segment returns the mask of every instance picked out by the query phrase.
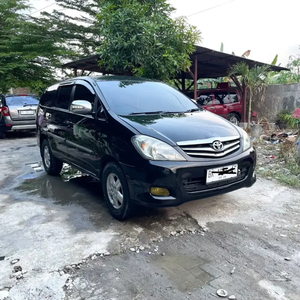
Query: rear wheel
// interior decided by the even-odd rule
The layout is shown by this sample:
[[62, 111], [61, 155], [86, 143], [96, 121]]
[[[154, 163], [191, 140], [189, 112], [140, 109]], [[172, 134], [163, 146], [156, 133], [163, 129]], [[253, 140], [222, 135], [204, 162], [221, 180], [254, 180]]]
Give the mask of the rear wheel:
[[102, 176], [102, 186], [104, 194], [105, 199], [109, 210], [112, 216], [118, 220], [122, 221], [132, 215], [134, 209], [134, 205], [131, 200], [127, 183], [125, 176], [119, 166], [113, 162], [109, 162], [105, 167]]
[[60, 174], [62, 167], [62, 162], [54, 157], [50, 148], [50, 146], [48, 140], [44, 140], [42, 144], [41, 150], [41, 154], [45, 170], [48, 174], [53, 176], [58, 175]]
[[6, 136], [5, 132], [0, 132], [0, 139], [4, 139]]
[[233, 113], [231, 113], [227, 116], [227, 120], [236, 125], [239, 125], [240, 119], [240, 118], [237, 114]]

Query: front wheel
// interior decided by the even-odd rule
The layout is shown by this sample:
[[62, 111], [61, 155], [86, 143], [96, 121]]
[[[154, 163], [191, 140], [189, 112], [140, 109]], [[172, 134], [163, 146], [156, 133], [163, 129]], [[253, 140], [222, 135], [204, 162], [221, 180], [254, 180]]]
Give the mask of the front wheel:
[[105, 200], [107, 204], [109, 210], [112, 216], [116, 219], [121, 221], [127, 218], [133, 214], [134, 206], [130, 198], [129, 191], [127, 183], [125, 176], [119, 166], [115, 162], [110, 162], [105, 166], [102, 176], [102, 186]]
[[234, 113], [230, 113], [227, 117], [227, 120], [236, 125], [239, 125], [240, 119], [238, 115]]
[[54, 176], [59, 175], [61, 171], [63, 163], [59, 160], [54, 157], [51, 150], [48, 140], [44, 140], [42, 144], [41, 150], [41, 154], [44, 167], [47, 174]]

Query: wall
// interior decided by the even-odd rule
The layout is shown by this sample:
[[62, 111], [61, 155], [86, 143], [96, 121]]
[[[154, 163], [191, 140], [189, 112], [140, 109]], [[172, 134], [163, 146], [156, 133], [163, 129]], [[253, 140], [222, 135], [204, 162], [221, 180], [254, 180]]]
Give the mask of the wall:
[[300, 82], [295, 84], [284, 84], [272, 85], [267, 87], [261, 101], [258, 103], [256, 99], [254, 99], [252, 109], [258, 113], [258, 118], [265, 117], [271, 122], [276, 121], [276, 116], [281, 110], [286, 109], [292, 112], [298, 107], [300, 107]]
[[30, 93], [30, 89], [28, 88], [11, 88], [9, 92], [11, 94], [28, 94]]

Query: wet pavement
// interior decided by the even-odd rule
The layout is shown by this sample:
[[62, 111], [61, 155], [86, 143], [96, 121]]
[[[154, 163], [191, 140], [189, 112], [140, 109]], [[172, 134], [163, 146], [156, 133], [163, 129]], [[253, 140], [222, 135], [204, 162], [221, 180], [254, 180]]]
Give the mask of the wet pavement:
[[[125, 222], [116, 221], [109, 214], [103, 199], [101, 186], [97, 181], [66, 165], [61, 177], [50, 177], [44, 172], [35, 137], [31, 134], [15, 134], [0, 142], [0, 222], [0, 299], [26, 300], [39, 299], [215, 299], [217, 290], [222, 288], [238, 299], [261, 299], [298, 300], [300, 293], [298, 284], [300, 277], [300, 234], [300, 201], [299, 191], [287, 188], [274, 181], [259, 179], [255, 186], [212, 198], [188, 203], [176, 208], [154, 209], [141, 208], [137, 216]], [[14, 266], [20, 266], [22, 270], [14, 273]], [[20, 259], [14, 264], [10, 264], [13, 259]]]

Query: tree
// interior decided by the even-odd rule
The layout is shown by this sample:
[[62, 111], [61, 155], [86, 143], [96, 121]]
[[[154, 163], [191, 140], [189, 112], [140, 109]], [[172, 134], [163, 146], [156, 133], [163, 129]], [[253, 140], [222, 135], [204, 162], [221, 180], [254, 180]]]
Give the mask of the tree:
[[[28, 8], [27, 0], [7, 0], [0, 2], [0, 91], [7, 92], [10, 87], [25, 86], [40, 90], [54, 81], [54, 66], [58, 65], [59, 59], [62, 54], [62, 50], [58, 45], [58, 41], [52, 39], [46, 28], [42, 28], [31, 21], [21, 12]], [[40, 37], [43, 33], [43, 38]]]
[[184, 18], [172, 19], [171, 14], [175, 9], [164, 0], [101, 0], [101, 10], [98, 16], [101, 25], [100, 29], [101, 43], [98, 52], [101, 58], [101, 65], [106, 67], [108, 71], [113, 70], [127, 71], [129, 74], [162, 80], [168, 80], [175, 77], [178, 72], [182, 70], [186, 70], [191, 64], [189, 58], [189, 54], [195, 50], [194, 46], [200, 39], [200, 32], [193, 26], [188, 25]]
[[249, 67], [245, 62], [241, 62], [234, 65], [230, 68], [229, 75], [232, 79], [236, 85], [239, 91], [242, 96], [244, 108], [244, 113], [245, 111], [247, 95], [247, 90], [249, 91], [248, 104], [248, 129], [250, 129], [252, 99], [254, 92], [258, 90], [267, 85], [266, 81], [267, 75], [269, 71], [269, 66], [256, 66], [251, 69]]
[[300, 82], [300, 55], [290, 55], [288, 63], [286, 67], [291, 70], [289, 71], [281, 71], [280, 73], [276, 72], [271, 72], [269, 75], [268, 80], [269, 84], [283, 84], [296, 83]]
[[100, 35], [100, 24], [97, 18], [97, 16], [100, 12], [99, 0], [54, 0], [59, 9], [55, 9], [50, 13], [46, 12], [42, 12], [40, 17], [33, 18], [34, 22], [42, 27], [48, 28], [51, 35], [55, 40], [63, 40], [63, 44], [66, 50], [69, 54], [69, 58], [73, 59], [82, 56], [94, 55], [99, 47], [101, 38]]

